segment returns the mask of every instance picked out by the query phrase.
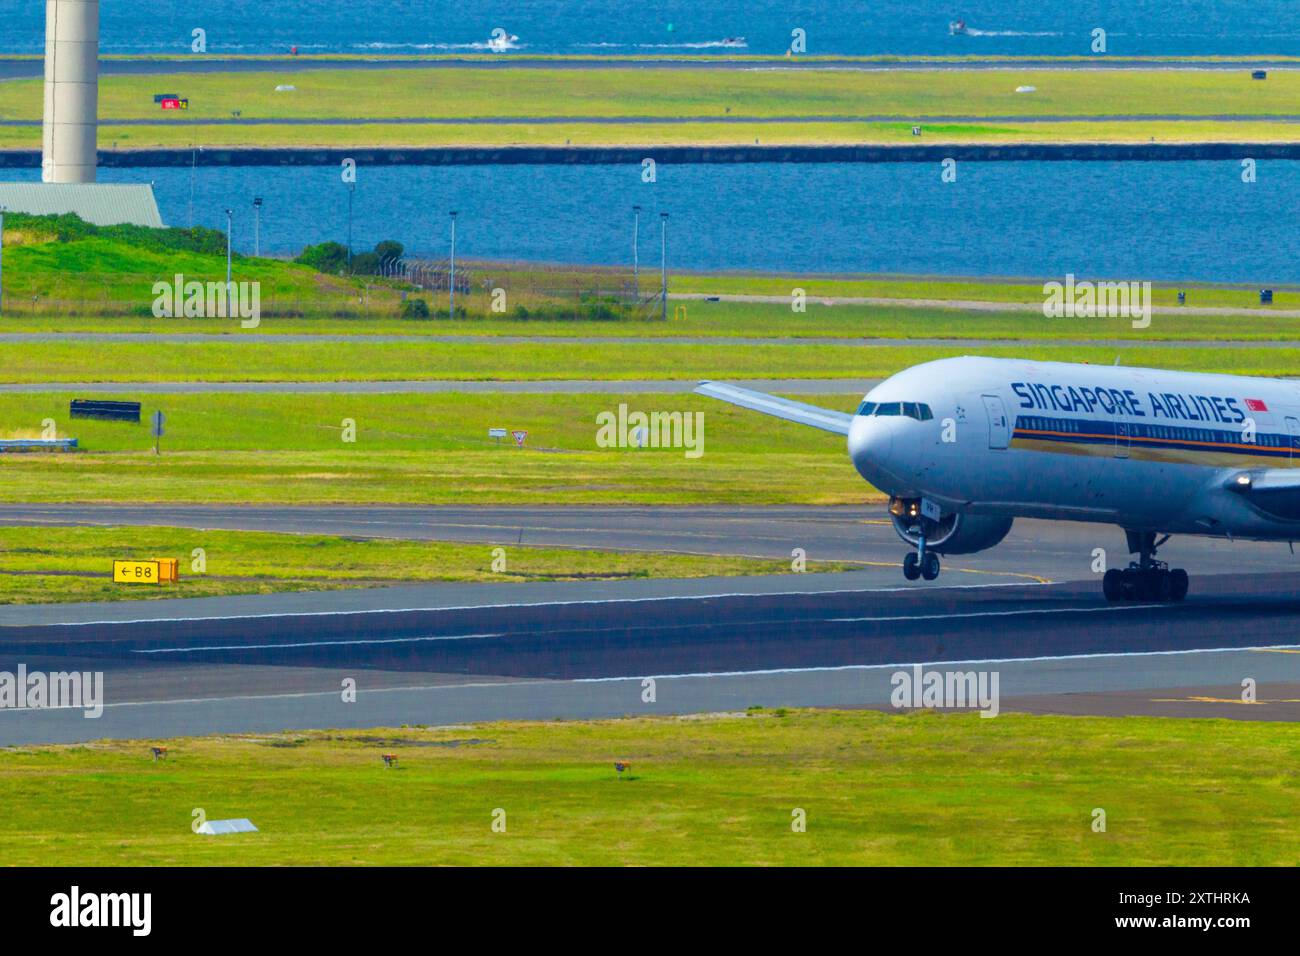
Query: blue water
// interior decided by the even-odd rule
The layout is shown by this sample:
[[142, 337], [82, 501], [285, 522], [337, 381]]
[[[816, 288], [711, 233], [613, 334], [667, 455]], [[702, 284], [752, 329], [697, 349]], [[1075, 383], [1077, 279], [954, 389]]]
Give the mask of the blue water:
[[[291, 45], [312, 53], [483, 51], [494, 27], [519, 37], [515, 50], [528, 53], [718, 52], [724, 39], [742, 37], [749, 52], [780, 54], [788, 48], [793, 28], [806, 30], [809, 54], [1088, 54], [1093, 28], [1106, 29], [1109, 53], [1118, 55], [1300, 54], [1300, 25], [1294, 0], [1095, 0], [1087, 5], [1067, 0], [878, 0], [869, 3], [841, 0], [657, 0], [452, 0], [448, 2], [405, 0], [209, 0], [200, 4], [181, 0], [102, 0], [102, 51], [114, 53], [188, 52], [192, 28], [206, 29], [210, 53], [286, 52]], [[36, 0], [0, 0], [0, 52], [35, 52], [43, 48], [43, 3]], [[949, 36], [948, 22], [964, 18], [973, 35]]]
[[[466, 257], [616, 264], [631, 261], [632, 205], [643, 205], [640, 259], [658, 265], [660, 211], [669, 212], [669, 264], [681, 269], [1025, 276], [1077, 275], [1271, 284], [1300, 283], [1300, 161], [1259, 162], [1257, 183], [1243, 184], [1238, 161], [1219, 162], [962, 162], [956, 183], [941, 183], [939, 164], [765, 164], [660, 166], [656, 184], [641, 183], [639, 166], [374, 167], [360, 169], [354, 201], [354, 248], [368, 248], [382, 238], [397, 238], [415, 255], [446, 256], [449, 209], [458, 209], [458, 254]], [[194, 177], [195, 222], [224, 230], [224, 208], [234, 208], [236, 247], [252, 249], [252, 197], [264, 196], [262, 251], [296, 253], [304, 244], [347, 237], [347, 191], [336, 168], [198, 168]], [[171, 226], [190, 223], [190, 169], [161, 168], [144, 170], [101, 170], [101, 181], [153, 181], [164, 220]]]

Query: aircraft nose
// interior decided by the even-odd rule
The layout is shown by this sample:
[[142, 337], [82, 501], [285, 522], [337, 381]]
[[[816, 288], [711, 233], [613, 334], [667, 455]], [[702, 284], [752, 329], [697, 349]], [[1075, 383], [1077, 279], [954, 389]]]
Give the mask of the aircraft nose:
[[893, 431], [887, 419], [858, 416], [851, 421], [848, 437], [848, 450], [852, 461], [859, 472], [866, 478], [869, 473], [876, 474], [889, 461], [893, 440]]

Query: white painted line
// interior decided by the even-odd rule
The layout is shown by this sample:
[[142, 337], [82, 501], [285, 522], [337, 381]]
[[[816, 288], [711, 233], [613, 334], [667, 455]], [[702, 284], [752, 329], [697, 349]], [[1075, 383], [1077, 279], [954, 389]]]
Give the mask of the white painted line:
[[1097, 607], [1055, 608], [1022, 609], [1002, 611], [969, 612], [946, 614], [837, 618], [827, 619], [832, 623], [887, 622], [957, 619], [1067, 613], [1094, 613], [1150, 609], [1172, 608], [1177, 605], [1151, 604], [1141, 605], [1121, 605]]
[[406, 638], [334, 640], [294, 643], [216, 645], [169, 648], [132, 649], [133, 654], [180, 654], [216, 651], [282, 649], [293, 649], [332, 646], [373, 645], [443, 641], [451, 641], [503, 637], [507, 635], [501, 634], [482, 633], [478, 634], [412, 637]]
[[[855, 671], [896, 670], [901, 668], [979, 664], [1044, 663], [1059, 661], [1136, 658], [1218, 653], [1232, 654], [1287, 649], [1300, 649], [1300, 645], [1268, 645], [1263, 646], [1132, 652], [1121, 652], [1014, 658], [975, 659], [774, 669], [745, 671], [707, 672], [591, 678], [577, 678], [566, 680], [528, 679], [379, 688], [358, 691], [358, 697], [388, 693], [488, 689], [496, 689], [535, 685], [560, 686], [565, 684], [639, 682], [650, 676], [657, 680], [767, 676]], [[226, 697], [172, 699], [122, 702], [104, 705], [105, 710], [154, 706], [224, 703], [246, 701], [321, 698], [338, 698], [338, 690], [251, 695]], [[0, 709], [0, 715], [39, 713], [48, 708]], [[484, 719], [476, 723], [492, 722]]]
[[847, 588], [821, 590], [728, 592], [702, 594], [550, 601], [543, 600], [519, 602], [442, 606], [309, 611], [151, 618], [15, 623], [0, 624], [0, 634], [7, 628], [28, 627], [51, 628], [146, 624], [189, 623], [235, 620], [273, 620], [277, 619], [351, 616], [542, 607], [550, 607], [707, 600], [746, 597], [779, 597], [910, 592], [923, 593], [1008, 587], [1030, 587], [1047, 586], [1046, 582], [1025, 580], [1023, 581], [929, 587]]

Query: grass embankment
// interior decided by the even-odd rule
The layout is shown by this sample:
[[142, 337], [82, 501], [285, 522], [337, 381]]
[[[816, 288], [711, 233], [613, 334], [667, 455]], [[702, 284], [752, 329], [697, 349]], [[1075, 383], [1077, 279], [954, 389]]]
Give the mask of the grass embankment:
[[[922, 140], [928, 142], [1295, 140], [1295, 124], [1268, 122], [1267, 117], [1293, 115], [1300, 92], [1300, 76], [1288, 71], [1273, 72], [1266, 82], [1252, 81], [1247, 71], [1163, 70], [780, 70], [708, 68], [556, 66], [522, 70], [443, 67], [356, 71], [345, 69], [176, 74], [165, 77], [167, 89], [189, 98], [191, 108], [180, 116], [164, 116], [152, 99], [160, 80], [146, 75], [106, 75], [100, 81], [100, 118], [107, 121], [168, 120], [163, 124], [101, 126], [100, 145], [105, 148], [216, 146], [619, 144], [913, 142], [912, 122], [926, 125]], [[0, 116], [35, 121], [41, 118], [41, 80], [13, 80], [0, 87]], [[203, 125], [202, 120], [231, 119], [236, 112], [246, 119], [344, 119], [361, 121], [344, 125]], [[519, 119], [512, 124], [365, 124], [366, 119]], [[0, 146], [38, 147], [39, 127], [4, 129]], [[1016, 94], [1017, 86], [1035, 86], [1035, 94]], [[280, 83], [297, 87], [292, 92], [274, 92]], [[529, 123], [569, 118], [570, 123]]]
[[[8, 214], [4, 238], [5, 321], [24, 329], [28, 320], [41, 316], [59, 317], [79, 313], [153, 318], [157, 282], [173, 286], [177, 274], [189, 281], [224, 284], [226, 277], [225, 234], [207, 229], [150, 229], [132, 226], [100, 227], [83, 222], [75, 216], [35, 216]], [[309, 314], [336, 315], [397, 314], [401, 295], [394, 283], [371, 276], [327, 276], [307, 266], [274, 259], [236, 255], [231, 274], [234, 282], [258, 282], [263, 313], [295, 315]], [[238, 319], [223, 319], [225, 327], [239, 328]]]
[[[330, 536], [156, 528], [63, 528], [43, 526], [39, 529], [0, 527], [0, 605], [84, 601], [137, 600], [323, 590], [431, 582], [537, 581], [597, 579], [682, 578], [790, 572], [788, 562], [730, 557], [617, 552], [504, 545], [504, 571], [493, 571], [494, 545], [352, 539]], [[180, 582], [164, 586], [114, 584], [110, 578], [113, 559], [149, 559], [175, 556], [180, 562]], [[858, 565], [846, 562], [809, 562], [810, 571], [847, 570]], [[195, 549], [202, 549], [203, 570], [195, 570]]]
[[[1293, 821], [1300, 809], [1295, 770], [1300, 731], [1288, 724], [1231, 721], [964, 715], [757, 711], [734, 717], [531, 723], [173, 740], [166, 762], [152, 762], [145, 741], [0, 750], [0, 844], [9, 865], [564, 865], [1296, 865], [1300, 843]], [[210, 819], [247, 816], [260, 828], [257, 834], [210, 838], [189, 831], [196, 807]], [[614, 760], [632, 761], [631, 779], [617, 779]], [[792, 832], [793, 811], [806, 814], [806, 833]], [[1106, 832], [1091, 829], [1097, 808], [1106, 811]], [[491, 829], [497, 809], [505, 812], [505, 833]], [[398, 754], [398, 768], [384, 769], [383, 752]]]
[[[1272, 314], [1300, 308], [1300, 289], [1277, 287], [1272, 306], [1259, 305], [1258, 289], [1242, 286], [1154, 284], [1151, 295], [1155, 306], [1175, 307], [1180, 290], [1188, 295], [1185, 309], [1159, 316], [1148, 329], [1135, 330], [1125, 318], [1051, 322], [1034, 313], [1044, 300], [1041, 281], [899, 276], [854, 276], [681, 273], [671, 278], [671, 294], [767, 296], [787, 302], [672, 301], [669, 322], [659, 320], [657, 309], [592, 308], [631, 280], [625, 269], [584, 265], [557, 267], [515, 262], [468, 261], [462, 264], [471, 288], [458, 296], [458, 318], [447, 320], [445, 294], [418, 291], [397, 279], [326, 275], [298, 263], [236, 255], [232, 279], [260, 284], [261, 320], [255, 332], [596, 336], [904, 337], [979, 338], [1269, 339], [1295, 335], [1293, 319]], [[248, 334], [236, 318], [156, 318], [153, 313], [158, 282], [172, 287], [178, 273], [188, 281], [225, 282], [225, 236], [217, 231], [93, 226], [74, 218], [8, 215], [5, 234], [5, 307], [0, 332], [194, 332]], [[403, 291], [429, 303], [432, 319], [400, 318]], [[1198, 315], [1195, 309], [1248, 309], [1248, 316]], [[788, 303], [795, 289], [804, 290], [807, 312], [795, 312]], [[884, 304], [834, 304], [841, 298], [872, 298]], [[497, 288], [504, 290], [505, 313], [492, 310]], [[1005, 313], [973, 307], [1007, 305]]]
[[[122, 397], [143, 401], [146, 421], [154, 408], [165, 410], [168, 425], [160, 456], [154, 456], [148, 426], [68, 419], [69, 393], [0, 394], [0, 436], [39, 437], [45, 418], [54, 418], [59, 437], [78, 437], [82, 454], [0, 454], [0, 501], [283, 503], [320, 504], [397, 503], [494, 504], [661, 503], [670, 504], [859, 503], [870, 495], [847, 461], [842, 437], [796, 426], [694, 395], [583, 395], [433, 394], [429, 395], [251, 394], [153, 395], [123, 392]], [[602, 448], [596, 445], [599, 412], [616, 411], [622, 402], [632, 410], [704, 412], [703, 455], [690, 459], [682, 448]], [[527, 430], [524, 449], [488, 438], [489, 427]], [[818, 396], [825, 407], [852, 410], [861, 395]], [[356, 442], [344, 443], [344, 418], [355, 422]]]

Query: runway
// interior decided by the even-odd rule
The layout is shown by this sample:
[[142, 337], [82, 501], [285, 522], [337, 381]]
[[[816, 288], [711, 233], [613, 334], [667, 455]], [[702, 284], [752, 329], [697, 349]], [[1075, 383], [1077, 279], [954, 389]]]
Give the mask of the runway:
[[[998, 710], [1205, 716], [1276, 720], [1300, 719], [1300, 649], [1294, 645], [1300, 602], [1292, 574], [1205, 576], [1185, 605], [1106, 605], [1093, 583], [915, 588], [839, 588], [852, 574], [806, 592], [743, 593], [745, 585], [720, 579], [693, 583], [695, 594], [673, 595], [674, 582], [657, 582], [663, 593], [653, 598], [619, 597], [619, 585], [606, 586], [605, 597], [566, 601], [561, 590], [534, 603], [485, 601], [417, 610], [394, 601], [387, 610], [351, 612], [320, 609], [276, 616], [196, 618], [135, 603], [135, 618], [108, 623], [12, 623], [0, 629], [0, 671], [102, 671], [105, 679], [104, 714], [88, 720], [80, 710], [0, 710], [0, 745], [117, 738], [155, 738], [217, 732], [268, 732], [294, 728], [448, 724], [499, 719], [542, 719], [745, 710], [749, 706], [889, 707], [894, 674], [911, 666], [998, 675]], [[1250, 677], [1259, 687], [1255, 703], [1241, 703], [1241, 682]], [[357, 700], [346, 701], [341, 689], [346, 679], [356, 680]]]
[[[0, 383], [0, 393], [86, 393], [118, 395], [236, 393], [407, 394], [444, 393], [577, 394], [680, 394], [692, 392], [698, 383], [697, 378], [652, 380], [640, 379], [616, 380], [459, 380], [437, 379], [413, 380], [297, 381], [208, 381], [62, 382]], [[879, 378], [861, 379], [733, 379], [730, 383], [744, 387], [784, 394], [862, 395], [881, 382]]]
[[[725, 711], [754, 706], [888, 707], [893, 673], [910, 664], [943, 664], [998, 672], [1003, 709], [1074, 713], [1128, 713], [1300, 720], [1298, 560], [1283, 546], [1175, 537], [1160, 555], [1193, 573], [1192, 593], [1184, 606], [1107, 605], [1101, 597], [1094, 548], [1112, 565], [1128, 561], [1120, 530], [1104, 526], [1019, 520], [1000, 547], [975, 555], [946, 557], [939, 581], [905, 583], [898, 568], [903, 549], [878, 504], [858, 507], [349, 507], [97, 506], [0, 505], [0, 523], [14, 525], [156, 525], [526, 545], [786, 557], [801, 547], [810, 559], [860, 560], [858, 572], [734, 578], [478, 584], [438, 583], [363, 590], [0, 608], [0, 671], [103, 671], [107, 702], [102, 718], [86, 720], [79, 711], [0, 710], [0, 745], [302, 728]], [[1241, 704], [1241, 681], [1249, 676], [1259, 683], [1259, 704]], [[343, 704], [340, 688], [348, 677], [357, 681], [357, 701]], [[645, 678], [654, 678], [655, 700], [642, 702]]]

